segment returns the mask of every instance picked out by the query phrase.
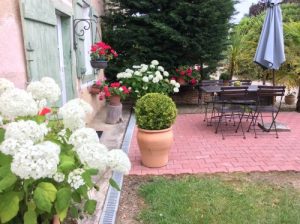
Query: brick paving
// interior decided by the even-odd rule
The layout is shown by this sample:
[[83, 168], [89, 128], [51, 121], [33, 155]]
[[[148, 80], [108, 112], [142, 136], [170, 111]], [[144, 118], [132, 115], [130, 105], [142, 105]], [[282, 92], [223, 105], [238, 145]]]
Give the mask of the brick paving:
[[[132, 164], [132, 169], [130, 174], [141, 175], [151, 174], [155, 175], [168, 174], [195, 173], [237, 172], [266, 171], [286, 171], [291, 170], [296, 171], [300, 171], [300, 114], [295, 112], [283, 112], [278, 115], [278, 122], [283, 123], [290, 127], [291, 132], [280, 132], [278, 140], [272, 133], [261, 134], [255, 140], [253, 131], [246, 133], [246, 139], [243, 139], [241, 135], [227, 135], [234, 132], [227, 131], [224, 141], [220, 133], [214, 134], [214, 127], [207, 127], [203, 120], [204, 114], [183, 114], [179, 115], [173, 128], [174, 134], [174, 143], [170, 152], [168, 165], [161, 168], [148, 168], [141, 165], [141, 160], [139, 151], [136, 140], [136, 127], [132, 139], [129, 154]], [[248, 124], [244, 122], [244, 127]]]

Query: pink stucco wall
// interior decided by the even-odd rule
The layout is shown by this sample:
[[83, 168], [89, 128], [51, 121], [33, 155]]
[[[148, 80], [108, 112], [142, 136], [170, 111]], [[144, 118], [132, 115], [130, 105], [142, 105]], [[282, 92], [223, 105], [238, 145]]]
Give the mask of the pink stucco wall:
[[25, 57], [24, 53], [22, 33], [20, 15], [20, 11], [19, 7], [18, 0], [1, 0], [0, 3], [0, 77], [8, 79], [15, 83], [16, 86], [20, 88], [24, 88], [26, 81], [26, 72]]

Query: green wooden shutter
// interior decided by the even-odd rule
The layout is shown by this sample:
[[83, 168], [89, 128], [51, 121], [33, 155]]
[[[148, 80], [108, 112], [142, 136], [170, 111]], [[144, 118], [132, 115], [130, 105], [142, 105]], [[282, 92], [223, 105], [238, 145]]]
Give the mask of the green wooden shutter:
[[34, 80], [39, 80], [42, 76], [47, 76], [51, 77], [55, 79], [57, 83], [60, 83], [59, 68], [59, 62], [58, 58], [59, 56], [57, 48], [56, 17], [55, 10], [53, 5], [50, 0], [43, 0], [43, 4], [40, 0], [20, 0], [22, 20], [22, 24], [24, 37], [24, 43], [26, 52], [27, 66], [29, 81]]

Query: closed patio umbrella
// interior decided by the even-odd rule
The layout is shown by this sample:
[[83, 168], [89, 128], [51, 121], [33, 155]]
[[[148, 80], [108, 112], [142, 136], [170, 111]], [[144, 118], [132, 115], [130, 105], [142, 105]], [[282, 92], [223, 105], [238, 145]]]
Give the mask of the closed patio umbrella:
[[275, 83], [274, 70], [278, 70], [283, 62], [285, 62], [284, 43], [283, 32], [282, 15], [280, 6], [281, 0], [269, 0], [265, 2], [268, 6], [266, 15], [262, 30], [256, 52], [254, 59], [254, 61], [265, 69], [273, 69], [273, 86]]

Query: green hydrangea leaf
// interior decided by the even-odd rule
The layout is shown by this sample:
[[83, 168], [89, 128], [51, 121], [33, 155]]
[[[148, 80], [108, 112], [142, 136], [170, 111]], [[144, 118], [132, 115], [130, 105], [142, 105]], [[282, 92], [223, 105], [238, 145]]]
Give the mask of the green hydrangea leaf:
[[37, 215], [35, 211], [33, 210], [28, 210], [24, 215], [24, 224], [37, 224]]
[[47, 196], [51, 202], [54, 202], [56, 198], [57, 189], [56, 188], [52, 183], [44, 182], [40, 182], [42, 183], [39, 183], [37, 187], [42, 189], [46, 192]]
[[71, 156], [66, 155], [62, 154], [61, 156], [60, 154], [60, 162], [59, 169], [63, 171], [63, 172], [67, 172], [74, 169], [75, 167], [75, 161], [73, 157]]
[[56, 198], [57, 189], [55, 187], [52, 183], [45, 182], [41, 182], [37, 187], [34, 192], [34, 197], [33, 197], [37, 207], [41, 210], [43, 211], [50, 212], [52, 207], [52, 203]]
[[8, 155], [6, 155], [1, 152], [0, 153], [0, 167], [5, 166], [3, 165], [7, 165], [9, 164], [10, 166], [12, 159], [12, 157]]
[[1, 195], [0, 196], [0, 217], [1, 223], [4, 223], [9, 221], [15, 217], [18, 213], [19, 209], [19, 200], [18, 193], [16, 192], [6, 192], [5, 194]]
[[96, 204], [97, 204], [96, 200], [87, 200], [84, 207], [84, 211], [88, 212], [91, 216], [94, 212], [96, 208]]
[[13, 173], [8, 173], [4, 178], [0, 180], [0, 193], [1, 193], [5, 190], [6, 190], [14, 184], [17, 180], [17, 179], [16, 175], [12, 174]]
[[114, 188], [119, 191], [121, 190], [117, 183], [116, 183], [114, 179], [110, 178], [109, 180], [109, 184]]
[[60, 220], [64, 220], [67, 214], [68, 208], [69, 208], [72, 196], [72, 193], [70, 188], [66, 187], [64, 188], [59, 189], [56, 195], [56, 199], [55, 206], [57, 213], [60, 219]]

